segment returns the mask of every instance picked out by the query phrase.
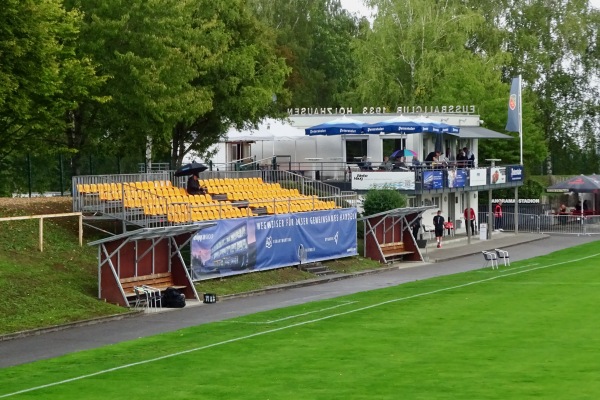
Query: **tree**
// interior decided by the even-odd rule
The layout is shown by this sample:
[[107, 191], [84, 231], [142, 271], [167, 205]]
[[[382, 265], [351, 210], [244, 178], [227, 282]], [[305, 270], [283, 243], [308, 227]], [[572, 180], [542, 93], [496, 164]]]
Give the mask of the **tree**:
[[440, 80], [444, 78], [446, 69], [453, 64], [469, 58], [471, 54], [465, 47], [471, 33], [483, 20], [479, 14], [467, 7], [449, 2], [439, 2], [432, 0], [426, 0], [417, 2], [372, 0], [369, 5], [378, 9], [371, 31], [367, 32], [364, 39], [357, 42], [356, 53], [358, 72], [356, 78], [356, 100], [365, 103], [388, 105], [386, 106], [427, 104], [436, 94]]
[[[577, 148], [581, 149], [583, 144], [587, 143], [585, 127], [597, 131], [600, 127], [599, 112], [598, 74], [600, 63], [598, 39], [600, 15], [598, 11], [592, 8], [587, 0], [503, 0], [499, 1], [479, 0], [472, 4], [482, 10], [488, 24], [496, 29], [480, 30], [470, 45], [471, 49], [481, 54], [497, 54], [499, 50], [512, 55], [503, 68], [503, 80], [508, 82], [512, 76], [522, 74], [526, 90], [533, 94], [528, 100], [534, 100], [533, 108], [527, 111], [543, 134], [544, 141], [551, 154], [553, 173], [562, 173], [577, 164], [579, 159]], [[532, 126], [524, 127], [524, 140]], [[594, 157], [593, 164], [599, 161], [594, 150]], [[527, 114], [524, 109], [524, 119]]]
[[180, 119], [172, 131], [171, 161], [172, 165], [179, 165], [186, 154], [192, 151], [203, 154], [211, 146], [232, 126], [240, 129], [255, 125], [266, 116], [283, 116], [282, 112], [289, 99], [289, 92], [282, 87], [289, 71], [284, 62], [275, 52], [272, 31], [256, 19], [249, 8], [240, 0], [230, 1], [218, 0], [197, 2], [194, 12], [193, 27], [198, 33], [204, 49], [204, 56], [196, 60], [198, 75], [191, 83], [195, 90], [207, 97], [210, 101], [206, 109], [195, 113], [192, 118]]
[[0, 52], [2, 59], [0, 66], [0, 146], [0, 163], [14, 151], [24, 155], [28, 152], [51, 152], [60, 150], [55, 138], [63, 132], [66, 126], [65, 112], [71, 107], [75, 92], [85, 98], [90, 87], [96, 84], [93, 67], [89, 59], [79, 58], [75, 55], [75, 43], [82, 16], [75, 10], [67, 12], [58, 0], [6, 0], [0, 9]]
[[92, 59], [98, 66], [98, 76], [106, 82], [94, 88], [93, 97], [80, 99], [69, 114], [71, 126], [66, 132], [68, 146], [78, 151], [73, 163], [73, 173], [78, 175], [80, 168], [80, 157], [83, 151], [96, 149], [100, 142], [109, 143], [115, 154], [141, 151], [149, 140], [158, 145], [169, 142], [173, 127], [180, 121], [189, 121], [199, 114], [210, 110], [212, 100], [209, 94], [191, 83], [201, 74], [197, 67], [198, 62], [208, 55], [199, 31], [192, 26], [196, 2], [188, 0], [134, 0], [126, 2], [115, 0], [66, 0], [71, 9], [80, 9], [85, 16], [77, 51], [79, 57]]
[[251, 0], [256, 15], [276, 32], [277, 53], [285, 59], [287, 65], [292, 69], [286, 81], [286, 87], [291, 91], [291, 104], [300, 107], [325, 107], [342, 106], [344, 99], [340, 96], [349, 91], [356, 67], [356, 63], [351, 46], [359, 31], [359, 21], [342, 8], [339, 0]]
[[[420, 2], [383, 1], [373, 0], [369, 4], [378, 8], [378, 13], [371, 30], [356, 44], [357, 58], [361, 61], [357, 78], [356, 100], [365, 103], [380, 104], [392, 109], [399, 105], [436, 104], [475, 104], [479, 113], [485, 118], [486, 127], [497, 130], [505, 129], [509, 85], [503, 82], [505, 68], [512, 58], [500, 47], [488, 52], [487, 48], [502, 42], [504, 32], [498, 26], [485, 22], [483, 2], [481, 8], [467, 7], [461, 2], [439, 2], [431, 0]], [[523, 111], [530, 112], [524, 119], [524, 154], [529, 165], [542, 163], [547, 154], [544, 139], [538, 124], [538, 110], [535, 104], [527, 103]], [[485, 140], [480, 142], [479, 159], [500, 158], [507, 163], [519, 162], [519, 141], [495, 141]], [[527, 98], [534, 100], [538, 97], [525, 91]]]

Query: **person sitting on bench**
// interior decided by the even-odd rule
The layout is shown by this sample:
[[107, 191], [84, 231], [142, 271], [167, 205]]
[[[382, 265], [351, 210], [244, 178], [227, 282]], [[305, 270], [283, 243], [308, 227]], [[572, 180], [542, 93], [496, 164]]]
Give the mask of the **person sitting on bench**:
[[372, 170], [371, 161], [370, 163], [367, 159], [367, 156], [363, 156], [360, 163], [358, 163], [359, 168], [363, 171], [370, 171]]
[[188, 195], [206, 194], [206, 188], [200, 186], [198, 174], [193, 174], [188, 178], [186, 191], [187, 190]]

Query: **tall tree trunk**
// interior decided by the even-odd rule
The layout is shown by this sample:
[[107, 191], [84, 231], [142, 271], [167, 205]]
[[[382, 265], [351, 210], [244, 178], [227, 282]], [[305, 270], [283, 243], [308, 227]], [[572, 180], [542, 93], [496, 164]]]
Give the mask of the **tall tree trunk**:
[[69, 122], [69, 126], [66, 131], [67, 142], [68, 148], [76, 150], [71, 159], [71, 173], [73, 177], [81, 174], [82, 154], [83, 147], [86, 141], [82, 128], [83, 122], [82, 113], [80, 109], [67, 112], [67, 121]]

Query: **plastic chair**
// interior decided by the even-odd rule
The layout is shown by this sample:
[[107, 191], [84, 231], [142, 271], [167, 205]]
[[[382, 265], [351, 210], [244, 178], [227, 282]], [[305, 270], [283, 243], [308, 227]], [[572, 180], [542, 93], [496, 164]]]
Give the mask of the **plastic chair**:
[[504, 266], [510, 266], [510, 261], [509, 252], [505, 250], [499, 249], [495, 249], [496, 254], [498, 258], [498, 259], [502, 259], [504, 263]]
[[455, 228], [453, 222], [451, 221], [449, 221], [444, 224], [444, 229], [447, 230], [448, 236], [454, 236], [455, 232]]
[[487, 251], [482, 251], [482, 253], [484, 257], [485, 263], [483, 267], [487, 267], [489, 264], [492, 268], [493, 269], [497, 269], [498, 267], [498, 257], [496, 253]]
[[149, 304], [148, 299], [148, 295], [146, 291], [144, 288], [135, 286], [137, 287], [134, 287], [134, 291], [136, 296], [134, 306], [136, 309], [140, 307], [148, 308]]
[[162, 309], [162, 298], [160, 289], [154, 288], [150, 286], [146, 285], [141, 286], [145, 291], [147, 294], [147, 298], [148, 308], [161, 309]]
[[434, 227], [426, 225], [422, 225], [423, 231], [424, 232], [428, 234], [430, 240], [433, 240], [434, 238]]

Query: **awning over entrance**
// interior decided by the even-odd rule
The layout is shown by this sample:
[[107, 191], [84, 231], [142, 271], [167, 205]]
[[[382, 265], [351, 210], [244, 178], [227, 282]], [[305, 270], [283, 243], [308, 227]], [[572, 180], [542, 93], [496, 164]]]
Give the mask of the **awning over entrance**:
[[513, 139], [513, 137], [509, 135], [494, 131], [486, 128], [480, 127], [470, 127], [460, 126], [460, 138], [471, 139]]

